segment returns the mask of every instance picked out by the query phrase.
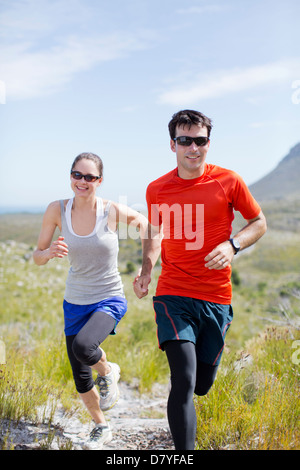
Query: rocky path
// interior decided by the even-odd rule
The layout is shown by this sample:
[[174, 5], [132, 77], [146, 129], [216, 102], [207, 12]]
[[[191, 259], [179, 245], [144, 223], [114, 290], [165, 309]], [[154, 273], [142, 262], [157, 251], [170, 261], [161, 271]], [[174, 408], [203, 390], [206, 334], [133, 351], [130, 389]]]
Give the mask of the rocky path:
[[[174, 450], [166, 416], [167, 386], [155, 385], [150, 395], [140, 395], [133, 386], [120, 381], [120, 398], [115, 407], [105, 413], [106, 417], [110, 424], [113, 435], [113, 440], [102, 448], [104, 450]], [[37, 425], [21, 421], [18, 425], [2, 421], [0, 431], [0, 448], [20, 450], [34, 450], [45, 449], [56, 450], [61, 449], [88, 450], [86, 443], [89, 434], [93, 427], [93, 422], [83, 424], [76, 416], [67, 417], [62, 407], [57, 407], [51, 422], [51, 426], [44, 424]]]
[[114, 436], [114, 440], [105, 447], [108, 450], [113, 450], [122, 449], [127, 450], [131, 449], [142, 450], [173, 449], [173, 445], [166, 416], [167, 396], [167, 386], [157, 385], [153, 387], [151, 396], [140, 396], [126, 384], [121, 384], [120, 388], [121, 392], [120, 398], [118, 404], [111, 410], [105, 414], [110, 421]]

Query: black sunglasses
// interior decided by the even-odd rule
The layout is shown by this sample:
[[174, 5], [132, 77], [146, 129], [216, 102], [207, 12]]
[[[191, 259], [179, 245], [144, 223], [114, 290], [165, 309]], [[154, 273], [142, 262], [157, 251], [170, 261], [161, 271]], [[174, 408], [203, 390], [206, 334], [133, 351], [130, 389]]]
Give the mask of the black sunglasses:
[[209, 138], [207, 137], [202, 136], [198, 137], [180, 136], [173, 139], [175, 141], [179, 144], [183, 146], [190, 146], [194, 141], [197, 146], [204, 146], [209, 142]]
[[91, 174], [84, 175], [81, 173], [77, 171], [71, 171], [71, 176], [76, 180], [81, 180], [83, 177], [85, 181], [91, 183], [89, 182], [94, 182], [99, 179], [101, 179], [101, 177], [99, 176], [89, 175]]

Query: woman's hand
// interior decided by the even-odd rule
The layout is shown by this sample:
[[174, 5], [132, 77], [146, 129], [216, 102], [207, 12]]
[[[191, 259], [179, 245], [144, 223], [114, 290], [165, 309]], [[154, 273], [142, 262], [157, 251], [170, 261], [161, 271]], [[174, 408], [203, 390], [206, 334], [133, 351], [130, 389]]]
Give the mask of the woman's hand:
[[52, 242], [48, 250], [49, 250], [49, 259], [53, 259], [55, 257], [62, 258], [68, 255], [68, 246], [64, 241], [64, 237], [60, 236], [59, 236], [57, 240]]
[[68, 255], [68, 247], [66, 243], [64, 241], [64, 237], [60, 236], [59, 236], [57, 240], [52, 242], [50, 246], [49, 247], [44, 249], [40, 248], [38, 248], [34, 251], [33, 256], [34, 262], [38, 265], [42, 265], [46, 264], [49, 260], [55, 258], [55, 257], [59, 258], [63, 258], [63, 257]]
[[140, 271], [137, 276], [135, 278], [133, 282], [133, 289], [137, 297], [140, 299], [148, 295], [148, 287], [151, 281], [151, 276], [149, 275], [141, 275]]

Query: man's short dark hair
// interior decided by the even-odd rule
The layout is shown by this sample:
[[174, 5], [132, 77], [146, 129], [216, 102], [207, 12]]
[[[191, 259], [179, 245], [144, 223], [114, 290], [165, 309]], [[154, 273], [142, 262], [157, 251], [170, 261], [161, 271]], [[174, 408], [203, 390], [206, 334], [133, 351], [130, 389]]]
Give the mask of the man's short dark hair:
[[210, 133], [213, 126], [212, 124], [212, 120], [203, 114], [197, 111], [191, 110], [183, 110], [174, 114], [168, 126], [171, 139], [174, 139], [176, 136], [176, 127], [184, 127], [187, 125], [190, 129], [192, 125], [195, 125], [207, 128], [208, 137], [210, 137]]

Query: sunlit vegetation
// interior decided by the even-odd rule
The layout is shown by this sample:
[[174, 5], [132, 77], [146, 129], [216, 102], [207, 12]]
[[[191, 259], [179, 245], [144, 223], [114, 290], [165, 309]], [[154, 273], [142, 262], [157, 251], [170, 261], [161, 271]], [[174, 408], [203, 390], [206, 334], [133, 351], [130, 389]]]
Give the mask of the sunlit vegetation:
[[[234, 261], [233, 299], [234, 321], [228, 333], [226, 346], [216, 382], [207, 396], [195, 398], [198, 420], [197, 449], [299, 449], [299, 399], [300, 345], [300, 277], [299, 272], [300, 260], [298, 234], [270, 231], [250, 252], [239, 255]], [[55, 259], [40, 268], [32, 262], [32, 253], [37, 235], [37, 221], [23, 215], [18, 225], [16, 220], [10, 230], [8, 220], [0, 237], [0, 340], [4, 341], [6, 352], [6, 364], [0, 365], [0, 420], [29, 420], [36, 422], [47, 419], [51, 421], [51, 412], [60, 402], [68, 413], [79, 405], [64, 344], [62, 301], [68, 268], [68, 261]], [[103, 345], [110, 360], [118, 362], [122, 370], [121, 380], [138, 383], [141, 393], [147, 393], [155, 382], [168, 383], [168, 368], [165, 355], [157, 347], [156, 328], [151, 298], [154, 293], [159, 266], [155, 272], [149, 297], [138, 300], [132, 291], [132, 282], [141, 260], [141, 244], [134, 240], [121, 240], [120, 255], [120, 269], [129, 306], [127, 314], [119, 325], [115, 336], [110, 336]], [[9, 431], [3, 432], [0, 423], [0, 447], [5, 448]]]

